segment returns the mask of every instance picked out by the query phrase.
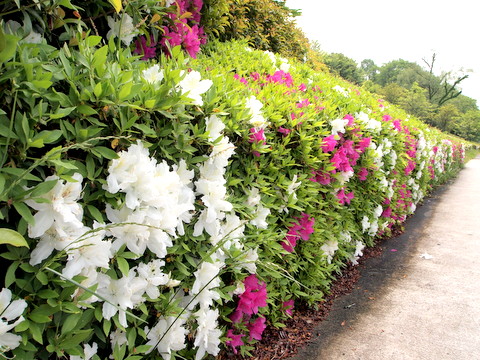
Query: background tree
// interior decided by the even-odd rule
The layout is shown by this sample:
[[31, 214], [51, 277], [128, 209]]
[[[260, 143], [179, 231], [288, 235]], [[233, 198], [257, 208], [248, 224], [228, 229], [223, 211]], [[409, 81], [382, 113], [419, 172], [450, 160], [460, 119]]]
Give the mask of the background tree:
[[360, 66], [367, 80], [375, 81], [377, 75], [379, 71], [379, 68], [372, 59], [363, 59]]
[[415, 82], [410, 89], [406, 91], [405, 96], [400, 99], [399, 104], [402, 108], [410, 114], [415, 116], [420, 119], [430, 124], [433, 124], [433, 106], [429, 101], [426, 96], [426, 90], [421, 87]]
[[364, 77], [362, 71], [354, 60], [340, 53], [332, 53], [325, 56], [324, 61], [327, 66], [332, 72], [353, 83], [359, 85], [363, 82]]

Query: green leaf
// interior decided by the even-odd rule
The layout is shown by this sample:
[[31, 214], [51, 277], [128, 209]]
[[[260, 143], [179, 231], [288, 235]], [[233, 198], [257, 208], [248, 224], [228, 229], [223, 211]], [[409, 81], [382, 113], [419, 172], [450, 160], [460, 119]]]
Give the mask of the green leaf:
[[122, 257], [117, 257], [117, 263], [119, 268], [123, 275], [128, 276], [129, 270], [129, 265], [127, 261]]
[[53, 159], [55, 160], [49, 160], [49, 162], [50, 162], [61, 168], [69, 169], [72, 170], [76, 170], [78, 169], [77, 166], [72, 163], [58, 159]]
[[31, 213], [29, 207], [22, 202], [14, 202], [13, 205], [17, 212], [30, 224], [34, 224], [35, 222], [34, 218]]
[[14, 261], [9, 267], [5, 275], [5, 282], [4, 286], [7, 287], [8, 287], [15, 282], [16, 278], [15, 279], [15, 274], [16, 270], [20, 264], [20, 262], [18, 261]]
[[96, 147], [91, 150], [92, 152], [93, 153], [98, 156], [99, 155], [95, 154], [97, 153], [102, 156], [99, 156], [107, 159], [114, 159], [118, 158], [118, 154], [114, 151], [108, 148], [99, 146], [100, 147]]
[[94, 93], [97, 98], [100, 98], [103, 92], [102, 83], [97, 83], [94, 88]]
[[51, 321], [50, 317], [49, 316], [38, 311], [35, 311], [38, 309], [36, 309], [30, 313], [28, 317], [30, 317], [28, 318], [36, 323], [47, 323]]
[[33, 339], [38, 342], [38, 343], [43, 344], [43, 340], [42, 335], [44, 327], [43, 325], [32, 322], [29, 322], [29, 330], [32, 335]]
[[59, 344], [59, 347], [65, 349], [69, 349], [81, 344], [82, 342], [88, 338], [93, 331], [94, 330], [91, 329], [87, 330], [83, 330], [79, 331], [74, 335], [66, 339]]
[[30, 328], [30, 322], [27, 320], [25, 320], [23, 321], [15, 327], [15, 332], [22, 332]]
[[144, 124], [135, 124], [132, 126], [140, 130], [147, 136], [149, 136], [156, 137], [157, 135], [155, 131], [146, 125]]
[[36, 88], [47, 89], [53, 84], [51, 81], [45, 80], [34, 80], [31, 82]]
[[97, 111], [91, 107], [87, 105], [82, 104], [82, 105], [77, 106], [77, 111], [84, 115], [98, 115]]
[[104, 74], [106, 70], [105, 64], [107, 60], [108, 48], [107, 44], [94, 52], [93, 59], [92, 65], [94, 66], [95, 70], [101, 78]]
[[121, 89], [118, 96], [120, 102], [124, 100], [128, 97], [130, 96], [133, 84], [133, 82], [128, 82], [130, 83], [125, 84]]
[[5, 228], [0, 228], [0, 244], [7, 244], [19, 247], [25, 246], [25, 247], [29, 248], [28, 244], [23, 236], [19, 233], [13, 230]]
[[48, 192], [53, 189], [58, 182], [58, 180], [50, 180], [41, 183], [35, 187], [31, 193], [30, 192], [30, 197], [33, 198], [38, 197]]
[[50, 119], [59, 119], [69, 115], [76, 107], [69, 107], [65, 108], [58, 108], [55, 114], [50, 114]]
[[2, 64], [8, 61], [13, 58], [16, 52], [17, 44], [20, 39], [17, 37], [13, 35], [7, 34], [3, 34], [3, 30], [2, 32], [2, 36], [5, 45], [3, 50], [0, 50], [0, 64]]
[[47, 275], [43, 272], [37, 272], [36, 277], [40, 282], [43, 285], [47, 285], [48, 283], [48, 279]]
[[61, 331], [61, 335], [63, 335], [71, 331], [75, 328], [82, 316], [81, 312], [78, 313], [69, 315], [65, 320], [63, 323]]
[[88, 46], [91, 47], [93, 47], [99, 44], [102, 39], [102, 37], [100, 36], [92, 36], [94, 35], [87, 37], [86, 41]]
[[40, 290], [37, 294], [40, 298], [45, 299], [53, 298], [57, 298], [59, 295], [56, 291], [49, 289], [42, 289], [44, 290]]
[[95, 220], [100, 223], [103, 223], [104, 220], [103, 219], [102, 213], [95, 207], [91, 205], [87, 205], [86, 207], [94, 219]]

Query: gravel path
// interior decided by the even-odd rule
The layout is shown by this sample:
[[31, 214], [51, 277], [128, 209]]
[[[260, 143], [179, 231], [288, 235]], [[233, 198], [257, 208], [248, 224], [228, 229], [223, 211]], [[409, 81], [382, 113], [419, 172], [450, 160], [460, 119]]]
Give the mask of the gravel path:
[[300, 360], [360, 359], [365, 360], [465, 360], [480, 359], [480, 157], [469, 162], [458, 178], [428, 199], [407, 222], [405, 233], [384, 243], [382, 256], [367, 261], [361, 272], [361, 277], [353, 292], [336, 300], [326, 319], [315, 328], [312, 342], [291, 359]]

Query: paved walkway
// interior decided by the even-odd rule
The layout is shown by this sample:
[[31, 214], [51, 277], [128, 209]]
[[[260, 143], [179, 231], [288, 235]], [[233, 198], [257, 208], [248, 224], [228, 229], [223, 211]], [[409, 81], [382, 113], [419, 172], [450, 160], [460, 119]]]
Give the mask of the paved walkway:
[[295, 360], [459, 360], [471, 360], [480, 359], [480, 157], [469, 162], [452, 183], [441, 188], [417, 210], [416, 214], [407, 221], [405, 234], [384, 243], [385, 250], [380, 258], [371, 259], [363, 266], [361, 279], [353, 293], [337, 299], [327, 319], [316, 328], [313, 342], [299, 352]]

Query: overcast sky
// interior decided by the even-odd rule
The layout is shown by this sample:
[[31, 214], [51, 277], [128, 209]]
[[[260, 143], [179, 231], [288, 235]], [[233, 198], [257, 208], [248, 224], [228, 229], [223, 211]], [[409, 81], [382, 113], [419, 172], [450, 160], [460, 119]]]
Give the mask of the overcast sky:
[[338, 52], [356, 60], [358, 64], [364, 59], [372, 59], [378, 65], [400, 58], [423, 65], [422, 57], [430, 60], [434, 51], [437, 55], [436, 65], [437, 75], [442, 71], [473, 70], [461, 85], [464, 94], [477, 100], [480, 106], [480, 17], [474, 0], [404, 0], [396, 2], [381, 0], [287, 0], [286, 5], [293, 9], [300, 9], [303, 15], [296, 18], [297, 25], [303, 30], [309, 39], [318, 41], [322, 50], [329, 53]]

